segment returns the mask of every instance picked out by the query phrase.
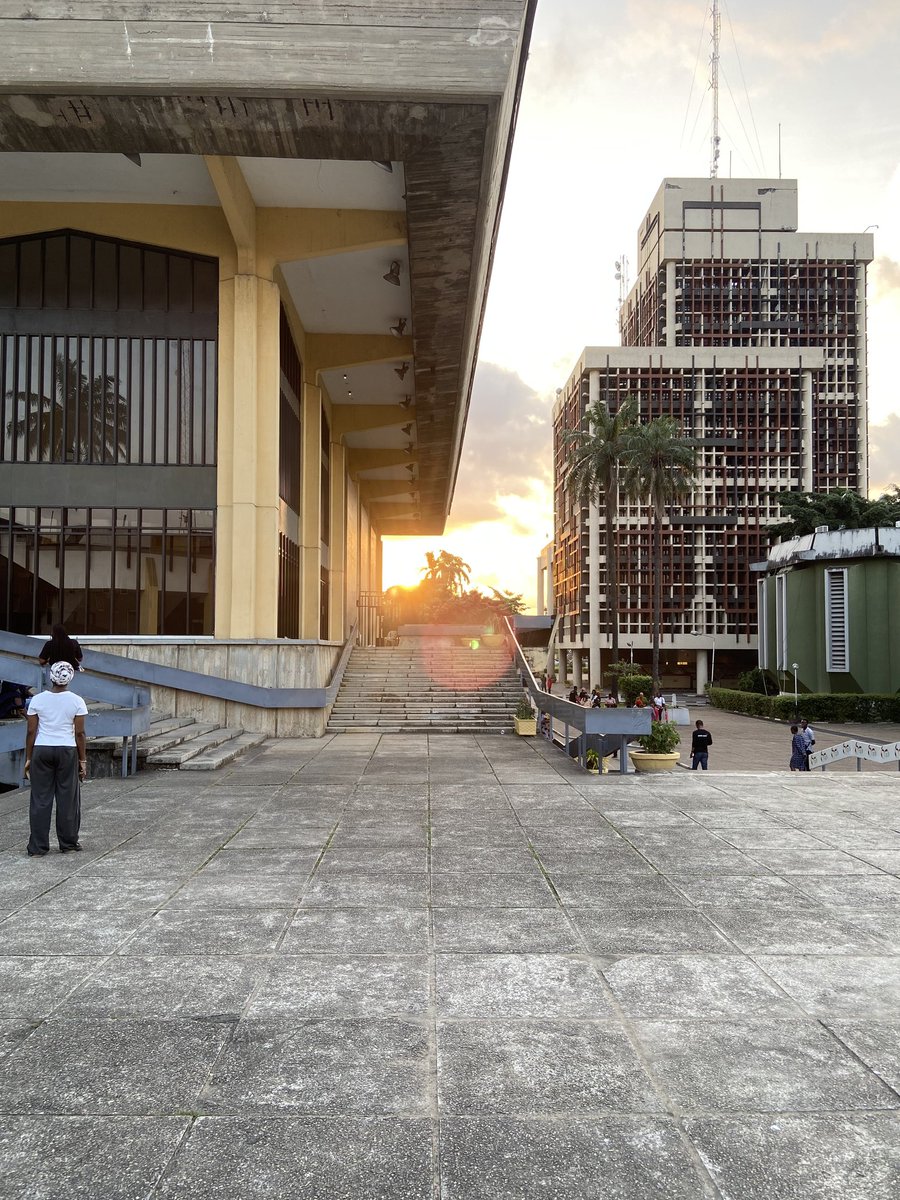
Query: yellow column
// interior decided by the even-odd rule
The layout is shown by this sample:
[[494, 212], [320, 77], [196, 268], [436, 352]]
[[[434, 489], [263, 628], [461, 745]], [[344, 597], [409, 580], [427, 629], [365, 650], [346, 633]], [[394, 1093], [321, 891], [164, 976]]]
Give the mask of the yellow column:
[[217, 574], [216, 637], [275, 637], [277, 629], [278, 537], [278, 336], [279, 292], [273, 281], [242, 273], [220, 284], [220, 351]]
[[301, 596], [300, 637], [304, 639], [319, 639], [320, 538], [321, 501], [321, 391], [319, 387], [304, 381], [301, 420], [301, 469], [302, 491], [300, 522], [301, 552]]
[[331, 567], [329, 581], [329, 636], [331, 640], [343, 641], [346, 636], [346, 610], [345, 577], [347, 544], [346, 523], [347, 516], [346, 493], [346, 449], [341, 443], [332, 442], [330, 448], [331, 518], [330, 557]]

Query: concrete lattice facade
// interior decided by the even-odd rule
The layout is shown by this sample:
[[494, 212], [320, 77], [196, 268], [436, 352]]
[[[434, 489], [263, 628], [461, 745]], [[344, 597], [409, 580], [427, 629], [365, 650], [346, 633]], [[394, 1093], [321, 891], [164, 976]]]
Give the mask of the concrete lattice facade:
[[[607, 615], [611, 583], [605, 576], [603, 512], [580, 507], [566, 491], [564, 431], [581, 425], [587, 404], [601, 399], [614, 412], [627, 395], [638, 397], [642, 421], [669, 414], [698, 446], [698, 480], [692, 494], [669, 514], [663, 544], [663, 685], [703, 687], [708, 678], [709, 652], [719, 652], [719, 677], [750, 666], [758, 629], [750, 564], [766, 556], [766, 527], [778, 518], [777, 492], [785, 490], [867, 489], [865, 269], [872, 256], [872, 236], [797, 233], [797, 189], [794, 180], [665, 180], [638, 232], [638, 279], [622, 307], [622, 347], [586, 349], [561, 393], [554, 412], [556, 540], [554, 571], [558, 613], [562, 613], [561, 647], [590, 653], [592, 677], [609, 642]], [[649, 648], [651, 636], [650, 532], [643, 506], [621, 501], [618, 520], [620, 644], [639, 654]], [[592, 524], [600, 546], [592, 579], [590, 547]], [[591, 629], [591, 594], [597, 595], [595, 626]]]

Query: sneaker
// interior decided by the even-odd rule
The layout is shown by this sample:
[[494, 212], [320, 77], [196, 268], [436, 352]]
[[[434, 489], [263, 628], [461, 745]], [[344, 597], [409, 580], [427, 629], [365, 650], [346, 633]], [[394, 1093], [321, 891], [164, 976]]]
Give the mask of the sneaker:
[[72, 845], [60, 846], [60, 853], [66, 853], [70, 851], [82, 851], [82, 846], [78, 843]]

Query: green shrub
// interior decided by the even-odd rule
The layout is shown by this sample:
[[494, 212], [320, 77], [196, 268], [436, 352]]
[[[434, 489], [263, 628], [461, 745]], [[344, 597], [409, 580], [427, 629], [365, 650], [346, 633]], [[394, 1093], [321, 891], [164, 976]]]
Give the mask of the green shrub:
[[526, 695], [523, 695], [518, 704], [515, 715], [519, 720], [534, 719], [535, 712], [530, 701]]
[[651, 676], [643, 674], [629, 672], [619, 676], [618, 685], [620, 694], [627, 705], [631, 706], [639, 693], [643, 692], [648, 705], [651, 698], [652, 680]]
[[737, 690], [771, 696], [777, 695], [780, 689], [773, 676], [767, 671], [756, 667], [739, 675], [737, 686]]
[[657, 721], [653, 720], [649, 734], [639, 737], [638, 741], [645, 752], [656, 754], [664, 754], [673, 752], [680, 742], [680, 735], [674, 723], [666, 721]]
[[707, 691], [708, 702], [716, 708], [749, 715], [771, 717], [786, 721], [793, 719], [795, 715], [803, 716], [813, 723], [827, 721], [847, 723], [900, 722], [900, 694], [801, 693], [795, 705], [794, 694], [786, 693], [776, 696], [768, 696], [722, 688], [712, 688]]

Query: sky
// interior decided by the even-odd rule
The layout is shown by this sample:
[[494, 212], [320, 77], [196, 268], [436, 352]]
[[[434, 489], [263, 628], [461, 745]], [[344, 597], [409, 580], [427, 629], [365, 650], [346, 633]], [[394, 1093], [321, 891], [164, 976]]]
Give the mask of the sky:
[[[449, 521], [443, 537], [385, 539], [383, 585], [415, 583], [426, 552], [445, 549], [471, 564], [471, 585], [520, 592], [533, 612], [537, 554], [553, 535], [551, 407], [584, 346], [618, 345], [615, 263], [624, 254], [635, 267], [637, 227], [664, 176], [709, 176], [711, 115], [709, 79], [710, 26], [707, 0], [538, 0], [461, 464]], [[874, 0], [864, 5], [823, 0], [721, 0], [720, 130], [722, 137], [719, 176], [777, 177], [780, 122], [782, 177], [798, 179], [800, 231], [859, 232], [874, 225], [876, 259], [868, 273], [870, 475], [873, 494], [900, 481], [900, 385], [890, 351], [900, 332], [900, 4], [895, 0]]]

